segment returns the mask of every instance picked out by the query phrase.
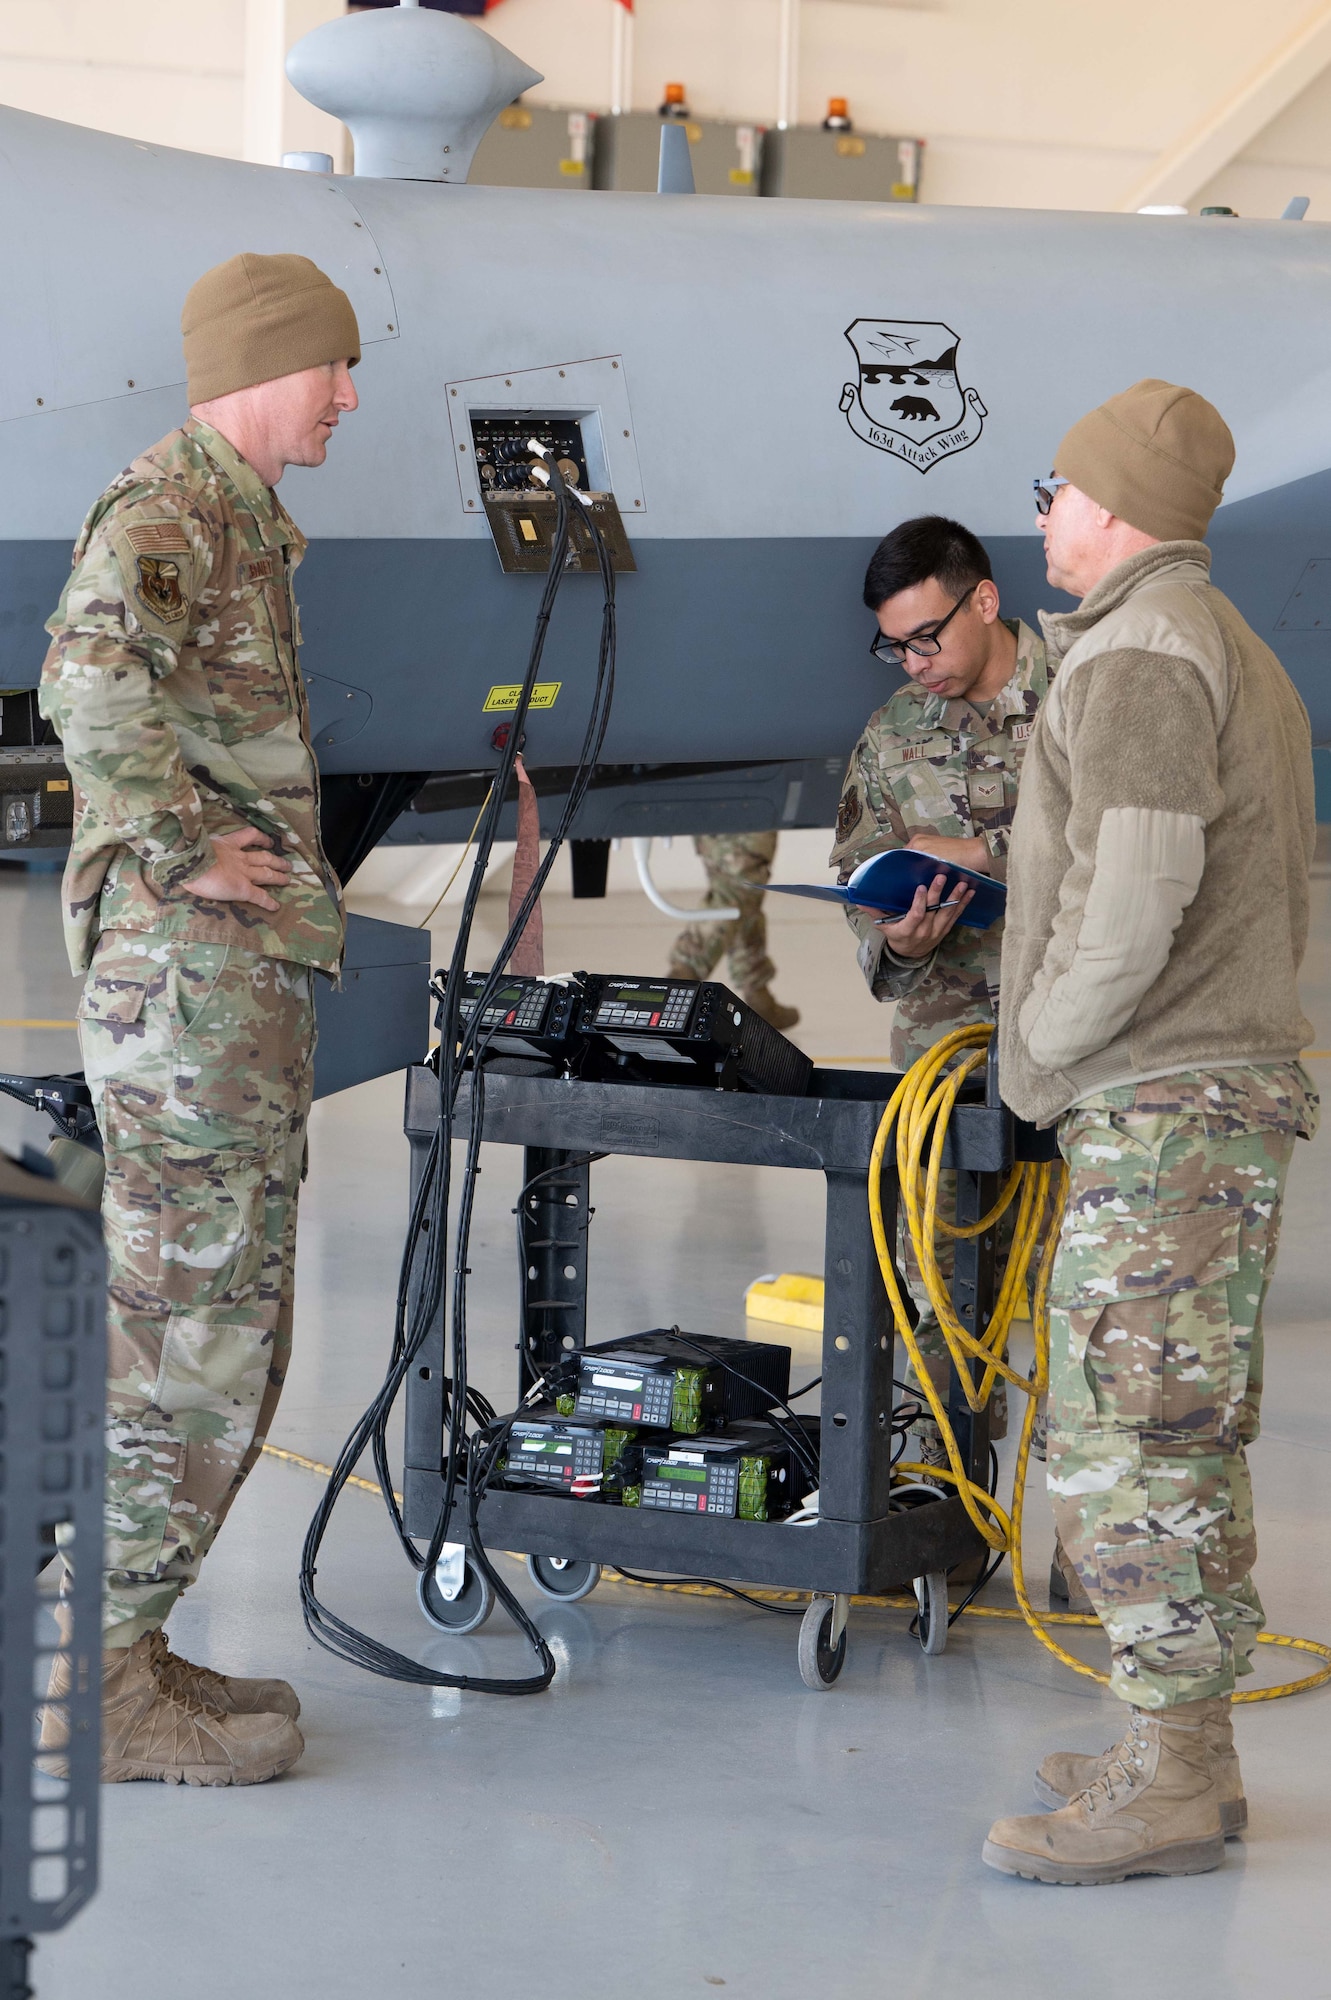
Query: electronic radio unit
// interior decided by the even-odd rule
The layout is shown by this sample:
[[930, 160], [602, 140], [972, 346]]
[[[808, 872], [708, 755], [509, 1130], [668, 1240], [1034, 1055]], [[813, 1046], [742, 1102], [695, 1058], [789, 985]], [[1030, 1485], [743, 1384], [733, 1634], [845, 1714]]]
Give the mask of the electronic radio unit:
[[[573, 1024], [583, 995], [575, 979], [564, 982], [529, 976], [506, 975], [498, 984], [482, 1014], [477, 1039], [483, 1058], [492, 1053], [521, 1056], [570, 1063], [583, 1043]], [[460, 1023], [470, 1025], [489, 974], [466, 973], [458, 1009]], [[435, 1028], [442, 1027], [444, 974], [436, 973], [435, 992], [440, 995], [435, 1016]]]
[[588, 1044], [580, 1074], [597, 1080], [697, 1085], [797, 1097], [807, 1096], [813, 1062], [728, 988], [715, 982], [589, 975], [576, 1021]]
[[626, 1465], [625, 1503], [645, 1510], [718, 1515], [752, 1521], [777, 1520], [794, 1511], [815, 1484], [789, 1441], [771, 1424], [739, 1424], [705, 1436], [639, 1441]]
[[564, 1419], [555, 1414], [539, 1412], [513, 1424], [508, 1441], [503, 1477], [505, 1486], [534, 1487], [558, 1491], [571, 1497], [590, 1499], [602, 1497], [603, 1482], [635, 1434], [632, 1429]]
[[694, 1435], [729, 1422], [760, 1416], [788, 1396], [791, 1354], [789, 1347], [713, 1336], [682, 1336], [677, 1329], [660, 1329], [583, 1349], [576, 1355], [577, 1381], [556, 1398], [560, 1413]]

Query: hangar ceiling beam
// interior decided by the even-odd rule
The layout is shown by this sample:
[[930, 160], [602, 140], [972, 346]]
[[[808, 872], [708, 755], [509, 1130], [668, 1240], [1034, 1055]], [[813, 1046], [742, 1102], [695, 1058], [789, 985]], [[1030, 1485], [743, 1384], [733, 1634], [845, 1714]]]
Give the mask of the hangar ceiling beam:
[[1325, 1], [1270, 54], [1262, 65], [1236, 90], [1214, 104], [1190, 131], [1160, 156], [1120, 205], [1128, 213], [1148, 204], [1186, 204], [1304, 91], [1331, 62], [1331, 0]]

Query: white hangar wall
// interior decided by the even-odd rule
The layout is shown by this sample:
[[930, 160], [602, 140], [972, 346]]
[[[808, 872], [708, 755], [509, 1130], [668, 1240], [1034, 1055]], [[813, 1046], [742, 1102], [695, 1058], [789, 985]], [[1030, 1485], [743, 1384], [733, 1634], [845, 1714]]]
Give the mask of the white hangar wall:
[[[804, 0], [798, 76], [800, 119], [819, 120], [830, 95], [846, 95], [861, 127], [924, 137], [923, 199], [941, 203], [1107, 209], [1134, 205], [1134, 197], [1229, 203], [1247, 215], [1276, 215], [1294, 192], [1311, 195], [1314, 215], [1331, 221], [1331, 5], [1296, 0], [1168, 0], [1118, 0], [1111, 11], [1090, 0], [963, 0]], [[281, 76], [282, 53], [304, 32], [342, 10], [342, 0], [0, 0], [0, 102], [143, 139], [237, 157], [274, 160], [291, 147], [325, 149], [346, 164], [342, 129], [297, 98]], [[667, 80], [683, 80], [699, 114], [771, 122], [776, 115], [779, 0], [636, 0], [633, 30], [633, 104], [650, 109]], [[619, 0], [501, 0], [486, 25], [547, 77], [533, 98], [597, 110], [610, 104], [612, 32]], [[1173, 191], [1160, 195], [1150, 182], [1173, 175]]]

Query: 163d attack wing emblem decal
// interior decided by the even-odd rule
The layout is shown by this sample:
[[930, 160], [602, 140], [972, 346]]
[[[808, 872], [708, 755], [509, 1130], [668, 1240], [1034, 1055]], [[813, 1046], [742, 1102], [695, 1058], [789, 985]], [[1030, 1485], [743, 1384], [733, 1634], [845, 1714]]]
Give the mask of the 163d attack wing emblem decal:
[[844, 332], [859, 361], [859, 380], [844, 384], [839, 405], [856, 435], [872, 446], [896, 455], [923, 473], [945, 456], [966, 449], [979, 438], [987, 410], [974, 388], [963, 389], [957, 371], [958, 336], [943, 323], [858, 318]]

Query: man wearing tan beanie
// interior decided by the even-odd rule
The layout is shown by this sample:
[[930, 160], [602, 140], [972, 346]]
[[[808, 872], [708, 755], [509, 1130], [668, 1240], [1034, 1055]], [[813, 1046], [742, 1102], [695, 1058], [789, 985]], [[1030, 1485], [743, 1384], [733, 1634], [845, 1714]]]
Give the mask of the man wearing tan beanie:
[[[204, 274], [187, 295], [182, 320], [191, 417], [118, 476], [88, 514], [51, 632], [40, 706], [59, 731], [76, 788], [76, 820], [64, 882], [66, 940], [74, 970], [88, 973], [79, 1009], [80, 1041], [105, 1148], [109, 1358], [102, 1777], [208, 1785], [261, 1782], [288, 1768], [303, 1751], [295, 1692], [283, 1681], [229, 1678], [175, 1656], [161, 1627], [198, 1567], [260, 1450], [280, 1393], [290, 1348], [296, 1215], [314, 1046], [313, 973], [337, 974], [345, 933], [340, 886], [323, 852], [292, 580], [306, 544], [273, 491], [287, 465], [320, 466], [338, 418], [358, 405], [349, 372], [360, 352], [351, 302], [304, 256], [244, 254]], [[46, 1763], [60, 1772], [69, 1666], [59, 1654], [41, 1734]]]
[[1263, 1300], [1274, 1266], [1282, 1192], [1295, 1138], [1313, 1136], [1318, 1099], [1297, 1058], [1310, 1033], [1296, 988], [1306, 937], [1314, 822], [1309, 720], [1279, 661], [1210, 582], [1204, 534], [1234, 460], [1233, 439], [1217, 411], [1191, 390], [1147, 379], [1081, 419], [1058, 447], [1053, 477], [1037, 487], [1049, 580], [1082, 602], [1041, 622], [1059, 670], [1029, 746], [1012, 838], [999, 1031], [1003, 1097], [1019, 1115], [1056, 1128], [1071, 1180], [1051, 1290], [1048, 1484], [1058, 1529], [1111, 1642], [1111, 1691], [1129, 1706], [1124, 1736], [1099, 1757], [1058, 1750], [1038, 1768], [1035, 1796], [1053, 1812], [998, 1821], [983, 1848], [991, 1867], [1043, 1881], [1090, 1884], [1214, 1869], [1248, 1817], [1229, 1713], [1236, 1677], [1247, 1674], [1264, 1615], [1251, 1576], [1256, 1547], [1245, 1446], [1259, 1428]]

